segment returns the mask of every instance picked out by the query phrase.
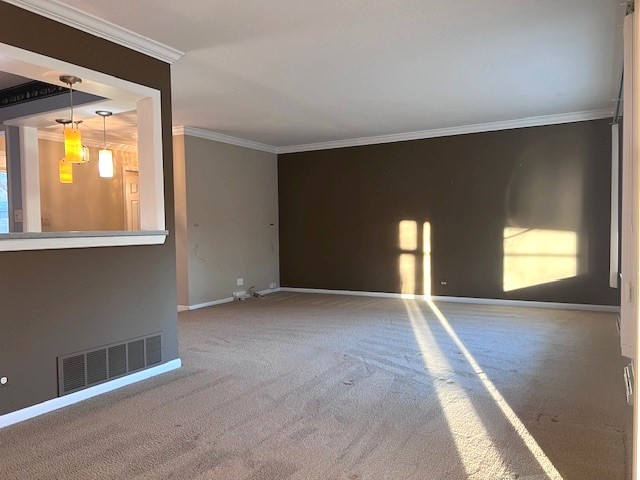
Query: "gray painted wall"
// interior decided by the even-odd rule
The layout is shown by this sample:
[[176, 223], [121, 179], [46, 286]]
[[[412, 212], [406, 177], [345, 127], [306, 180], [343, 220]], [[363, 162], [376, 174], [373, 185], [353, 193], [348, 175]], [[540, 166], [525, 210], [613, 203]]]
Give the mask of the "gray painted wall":
[[176, 253], [177, 275], [177, 291], [178, 304], [184, 306], [189, 305], [188, 260], [187, 219], [186, 174], [185, 167], [185, 135], [173, 136], [174, 172], [174, 196], [176, 231]]
[[164, 245], [13, 252], [0, 252], [0, 374], [9, 377], [9, 384], [0, 388], [0, 415], [51, 399], [58, 395], [57, 368], [56, 360], [58, 356], [108, 344], [155, 332], [164, 332], [162, 358], [163, 362], [178, 358], [176, 298], [176, 266], [175, 261], [171, 119], [171, 82], [169, 65], [123, 47], [44, 18], [4, 2], [0, 2], [0, 16], [3, 26], [0, 30], [0, 42], [32, 51], [160, 90], [162, 97], [162, 116], [166, 222], [170, 235]]
[[[186, 201], [184, 206], [181, 199], [176, 199], [176, 203], [183, 213], [177, 212], [178, 224], [185, 223], [187, 228], [178, 229], [177, 243], [187, 247], [178, 249], [179, 290], [181, 299], [188, 290], [188, 305], [195, 305], [231, 297], [234, 291], [256, 286], [256, 290], [268, 289], [271, 283], [279, 284], [278, 204], [277, 191], [277, 155], [190, 136], [184, 136], [176, 140], [176, 148], [184, 141], [184, 155], [176, 152], [176, 181], [184, 179], [184, 184], [176, 188], [176, 196], [182, 194]], [[236, 279], [244, 277], [244, 286], [237, 286]], [[180, 257], [186, 253], [187, 274], [183, 271], [185, 260]], [[180, 216], [186, 214], [186, 221]]]

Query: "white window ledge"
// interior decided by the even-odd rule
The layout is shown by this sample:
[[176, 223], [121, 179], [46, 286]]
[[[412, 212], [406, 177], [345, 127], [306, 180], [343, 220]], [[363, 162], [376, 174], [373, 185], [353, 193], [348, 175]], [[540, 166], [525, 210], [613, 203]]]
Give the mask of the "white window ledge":
[[157, 245], [165, 242], [168, 231], [164, 230], [157, 231], [83, 231], [61, 232], [33, 232], [0, 234], [0, 251], [17, 251], [101, 247], [129, 246], [140, 245]]

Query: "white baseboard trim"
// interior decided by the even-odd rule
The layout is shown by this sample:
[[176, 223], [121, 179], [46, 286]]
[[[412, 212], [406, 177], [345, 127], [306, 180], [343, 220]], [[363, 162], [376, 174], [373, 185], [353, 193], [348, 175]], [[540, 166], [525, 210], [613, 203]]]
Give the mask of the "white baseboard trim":
[[[178, 305], [178, 312], [189, 311], [196, 310], [213, 306], [221, 304], [233, 302], [235, 297], [228, 297], [221, 299], [198, 304], [190, 305], [186, 306], [182, 305]], [[258, 293], [266, 295], [280, 291], [279, 287], [272, 289], [267, 289], [256, 292]]]
[[[533, 307], [537, 308], [558, 309], [588, 311], [619, 313], [620, 308], [616, 306], [600, 305], [578, 304], [549, 302], [495, 299], [464, 297], [432, 296], [429, 298], [436, 301], [459, 303], [511, 306]], [[281, 287], [279, 291], [290, 292], [339, 295], [360, 296], [382, 298], [407, 299], [426, 299], [425, 295], [418, 295], [378, 292], [337, 290], [285, 287]]]
[[182, 364], [180, 359], [176, 359], [160, 365], [116, 379], [73, 393], [59, 397], [28, 407], [0, 416], [0, 429], [71, 405], [85, 400], [158, 375], [180, 368]]
[[235, 298], [231, 297], [227, 297], [229, 298], [223, 298], [223, 299], [206, 302], [187, 306], [187, 310], [191, 311], [209, 307], [221, 304], [233, 302]]

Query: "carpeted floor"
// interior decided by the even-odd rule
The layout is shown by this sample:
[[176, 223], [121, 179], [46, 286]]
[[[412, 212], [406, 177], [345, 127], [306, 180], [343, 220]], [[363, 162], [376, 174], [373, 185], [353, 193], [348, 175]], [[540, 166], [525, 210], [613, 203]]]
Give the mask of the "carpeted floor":
[[279, 293], [267, 297], [180, 314], [182, 369], [0, 431], [0, 479], [9, 479], [311, 479], [475, 479], [482, 480], [505, 479], [625, 480], [629, 476], [628, 451], [632, 409], [625, 404], [622, 374], [624, 359], [620, 356], [614, 314], [438, 303], [434, 306], [422, 301]]

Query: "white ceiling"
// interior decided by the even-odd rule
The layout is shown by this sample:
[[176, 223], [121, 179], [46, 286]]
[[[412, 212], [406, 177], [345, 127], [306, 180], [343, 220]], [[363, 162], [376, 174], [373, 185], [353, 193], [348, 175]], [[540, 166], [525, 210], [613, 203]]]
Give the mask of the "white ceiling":
[[[122, 148], [123, 145], [133, 146], [137, 146], [138, 135], [137, 130], [137, 111], [130, 111], [121, 113], [114, 114], [106, 119], [107, 146], [112, 148], [116, 145]], [[93, 145], [102, 146], [104, 137], [103, 130], [103, 118], [95, 114], [96, 109], [100, 110], [100, 103], [88, 106], [84, 106], [76, 109], [77, 118], [82, 118], [82, 123], [80, 129], [82, 133], [83, 143], [87, 143]], [[61, 142], [63, 139], [63, 127], [50, 119], [53, 117], [60, 117], [59, 113], [54, 114], [49, 114], [38, 118], [39, 130], [46, 133], [52, 140], [56, 135]]]
[[621, 0], [390, 0], [375, 2], [368, 0], [137, 0], [66, 0], [62, 2], [187, 53], [172, 66], [174, 125], [186, 125], [275, 146], [285, 146], [502, 121], [531, 117], [613, 108], [621, 62], [621, 27], [624, 11]]

